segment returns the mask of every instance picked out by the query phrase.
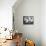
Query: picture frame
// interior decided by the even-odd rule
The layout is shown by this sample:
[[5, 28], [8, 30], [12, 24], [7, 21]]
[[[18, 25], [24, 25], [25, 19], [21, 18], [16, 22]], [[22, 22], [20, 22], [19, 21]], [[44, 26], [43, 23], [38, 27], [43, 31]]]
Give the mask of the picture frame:
[[34, 16], [23, 16], [23, 24], [34, 24]]

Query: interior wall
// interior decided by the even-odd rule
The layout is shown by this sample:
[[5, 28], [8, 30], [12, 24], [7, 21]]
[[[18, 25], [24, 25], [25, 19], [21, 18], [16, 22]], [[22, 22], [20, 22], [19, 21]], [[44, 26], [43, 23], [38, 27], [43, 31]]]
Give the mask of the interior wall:
[[42, 0], [41, 3], [41, 37], [42, 39], [41, 38], [42, 42], [42, 46], [46, 46], [46, 0]]
[[[12, 7], [13, 5], [16, 2], [16, 0], [0, 0], [0, 28], [2, 25], [3, 27], [8, 27], [10, 29], [12, 28]], [[43, 2], [41, 3], [42, 4], [42, 8], [41, 8], [42, 9], [41, 23], [43, 23], [41, 25], [42, 28], [41, 28], [42, 30], [41, 30], [41, 36], [42, 36], [42, 39], [41, 39], [42, 40], [42, 46], [46, 46], [46, 0], [41, 0]], [[22, 18], [20, 20], [22, 20], [20, 21], [21, 22], [20, 25], [18, 27], [20, 26], [21, 28], [18, 29], [18, 28], [15, 26], [17, 30], [21, 32], [24, 32], [24, 34], [25, 36], [24, 37], [28, 35], [26, 35], [26, 31], [28, 32], [28, 34], [30, 34], [31, 37], [31, 40], [34, 37], [35, 41], [38, 41], [38, 39], [36, 39], [38, 37], [38, 34], [36, 38], [36, 35], [34, 36], [35, 33], [34, 32], [40, 32], [40, 31], [32, 31], [32, 30], [34, 30], [34, 28], [32, 28], [30, 29], [30, 27], [34, 27], [34, 25], [32, 26], [32, 25], [23, 25], [23, 16], [21, 16]], [[36, 0], [32, 0], [32, 3], [31, 6], [35, 9], [34, 7], [35, 7], [35, 4], [33, 3], [34, 2], [36, 1], [37, 2], [36, 7], [37, 7], [39, 1], [37, 0], [37, 1]], [[40, 29], [37, 29], [39, 26], [37, 27], [37, 26], [35, 26], [35, 30], [37, 29], [37, 30], [40, 30]], [[17, 16], [15, 11], [15, 15], [16, 15], [16, 21], [18, 17]], [[36, 20], [39, 20], [39, 19], [36, 19], [36, 18], [38, 18], [38, 16], [37, 17], [35, 16], [35, 18]], [[30, 13], [25, 13], [25, 16]], [[27, 7], [25, 6], [26, 8], [25, 9], [28, 8], [28, 4]], [[27, 27], [29, 30], [27, 31]], [[31, 33], [29, 32], [28, 31], [31, 31]], [[39, 12], [37, 11], [36, 13]], [[36, 10], [34, 10], [32, 12]], [[22, 27], [20, 25], [22, 25]], [[34, 24], [37, 25], [37, 24]], [[25, 3], [24, 4], [25, 5]], [[36, 21], [35, 22], [36, 23]], [[31, 30], [31, 29], [33, 29]], [[31, 35], [31, 34], [33, 34]], [[40, 36], [39, 37], [40, 38]], [[33, 5], [32, 4], [33, 4]], [[40, 5], [39, 5], [40, 6]], [[36, 8], [37, 9], [37, 8]], [[15, 10], [16, 11], [16, 10]], [[33, 14], [33, 13], [32, 13]], [[23, 15], [24, 15], [24, 14]], [[19, 15], [20, 16], [20, 15]], [[31, 16], [32, 16], [32, 15]], [[20, 17], [19, 17], [20, 18]], [[18, 23], [17, 23], [18, 24]], [[16, 25], [16, 24], [15, 24]], [[38, 24], [39, 25], [39, 24]], [[29, 27], [29, 28], [28, 27]], [[37, 27], [37, 28], [36, 27]], [[33, 35], [33, 36], [32, 36]], [[38, 42], [37, 43], [38, 43]]]
[[17, 0], [0, 0], [0, 27], [6, 27], [11, 30], [12, 28], [12, 7], [16, 1]]
[[[23, 33], [23, 37], [26, 39], [27, 38], [27, 39], [30, 39], [35, 41], [36, 46], [41, 46], [41, 23], [40, 23], [40, 17], [41, 17], [41, 0], [23, 0], [23, 2], [22, 3], [20, 3], [20, 5], [18, 5], [17, 7], [14, 7], [13, 11], [14, 11], [14, 19], [15, 21], [14, 24], [15, 24], [15, 30], [18, 30], [18, 32], [22, 32]], [[30, 24], [30, 25], [25, 25], [23, 24], [23, 16], [34, 16], [34, 24], [32, 25]], [[14, 5], [14, 6], [16, 6]]]

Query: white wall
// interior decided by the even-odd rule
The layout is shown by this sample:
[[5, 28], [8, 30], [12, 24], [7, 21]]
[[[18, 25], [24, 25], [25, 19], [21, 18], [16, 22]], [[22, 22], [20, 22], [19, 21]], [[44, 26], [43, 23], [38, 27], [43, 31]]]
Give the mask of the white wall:
[[41, 34], [42, 42], [42, 46], [46, 46], [46, 0], [42, 0], [41, 5]]
[[17, 1], [15, 0], [0, 0], [0, 27], [6, 27], [10, 29], [12, 28], [12, 8], [13, 4]]
[[[3, 26], [4, 27], [4, 26], [9, 28], [9, 27], [12, 28], [12, 7], [16, 0], [0, 0], [0, 26]], [[42, 1], [42, 8], [41, 9], [42, 9], [42, 16], [41, 16], [41, 35], [42, 37], [41, 38], [42, 38], [42, 46], [46, 46], [46, 36], [45, 35], [46, 35], [46, 0], [41, 0]], [[20, 29], [16, 29], [19, 30], [20, 32], [24, 32], [24, 31], [27, 31], [29, 33], [28, 31], [30, 31], [30, 30], [27, 31], [27, 29], [25, 30], [25, 27], [28, 28], [29, 27], [30, 28], [30, 27], [33, 27], [33, 26], [25, 26], [24, 24], [23, 27], [24, 29], [21, 29], [21, 30]], [[33, 32], [37, 32], [37, 31], [31, 31], [31, 35]], [[40, 18], [38, 16], [36, 18]], [[35, 7], [35, 4], [34, 4], [34, 7]], [[36, 19], [36, 20], [39, 20], [39, 19]], [[33, 35], [34, 37], [36, 36]], [[23, 31], [20, 31], [23, 30]], [[33, 1], [33, 0], [32, 0]], [[37, 4], [36, 4], [37, 5]], [[26, 7], [26, 6], [25, 6]], [[32, 7], [33, 7], [33, 6]], [[26, 14], [25, 15], [26, 15]], [[17, 18], [17, 17], [16, 18]], [[23, 18], [23, 17], [22, 17]], [[21, 21], [22, 21], [22, 20]], [[35, 21], [36, 22], [36, 21]], [[21, 23], [22, 24], [22, 23]], [[34, 26], [35, 27], [35, 26]], [[39, 26], [38, 27], [39, 27]], [[32, 28], [31, 28], [32, 29]], [[37, 29], [37, 28], [36, 28]], [[40, 29], [39, 29], [40, 30]], [[39, 31], [38, 31], [39, 32]], [[26, 33], [26, 32], [25, 33]], [[31, 37], [32, 37], [32, 36]]]
[[[17, 6], [17, 5], [14, 5], [14, 9], [13, 9], [14, 13], [16, 16], [15, 16], [15, 27], [19, 32], [23, 32], [24, 36], [27, 36], [26, 34], [28, 34], [28, 39], [31, 36], [31, 39], [34, 38], [34, 40], [36, 40], [37, 44], [39, 46], [39, 43], [42, 44], [41, 46], [46, 46], [46, 0], [41, 0], [41, 9], [40, 9], [40, 0], [30, 0], [32, 2], [26, 3], [25, 1], [24, 3], [22, 2], [22, 4]], [[23, 16], [26, 16], [29, 15], [30, 16], [30, 15], [32, 16], [33, 15], [35, 19], [34, 19], [35, 22], [33, 26], [32, 25], [23, 25]], [[39, 40], [41, 40], [41, 43], [40, 42]], [[41, 12], [41, 15], [40, 15]], [[28, 9], [28, 8], [30, 8]], [[37, 8], [35, 9], [35, 8]], [[40, 12], [40, 11], [42, 11]], [[40, 26], [42, 26], [40, 27]], [[39, 34], [37, 35], [37, 34]], [[29, 35], [31, 35], [29, 36]], [[40, 36], [40, 35], [42, 35]], [[39, 41], [39, 43], [38, 42]], [[35, 3], [35, 4], [34, 3]], [[31, 6], [30, 5], [31, 5]], [[19, 7], [20, 6], [20, 7]], [[15, 11], [14, 10], [15, 10]], [[35, 11], [35, 12], [34, 12]]]
[[[25, 35], [22, 35], [26, 38], [27, 37], [29, 39], [31, 39], [35, 41], [36, 45], [37, 46], [41, 46], [41, 25], [40, 21], [41, 15], [41, 0], [23, 0], [22, 4], [21, 2], [20, 5], [17, 6], [17, 8], [15, 4], [13, 8], [15, 9], [13, 9], [15, 21], [15, 29], [19, 31], [17, 32], [21, 32]], [[23, 22], [23, 16], [34, 16], [34, 24], [32, 25], [24, 25]]]

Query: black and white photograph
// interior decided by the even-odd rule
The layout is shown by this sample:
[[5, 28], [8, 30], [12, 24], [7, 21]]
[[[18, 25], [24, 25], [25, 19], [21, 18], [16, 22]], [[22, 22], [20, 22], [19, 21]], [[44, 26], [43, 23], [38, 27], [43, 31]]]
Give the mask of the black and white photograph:
[[34, 16], [23, 16], [23, 24], [34, 24]]

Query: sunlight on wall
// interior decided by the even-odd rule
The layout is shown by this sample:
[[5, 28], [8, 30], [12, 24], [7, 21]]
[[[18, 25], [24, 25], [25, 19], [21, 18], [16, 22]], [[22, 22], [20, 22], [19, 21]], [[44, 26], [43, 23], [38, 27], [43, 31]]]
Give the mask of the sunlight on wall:
[[12, 7], [16, 0], [0, 0], [0, 27], [8, 27], [6, 28], [12, 29]]

